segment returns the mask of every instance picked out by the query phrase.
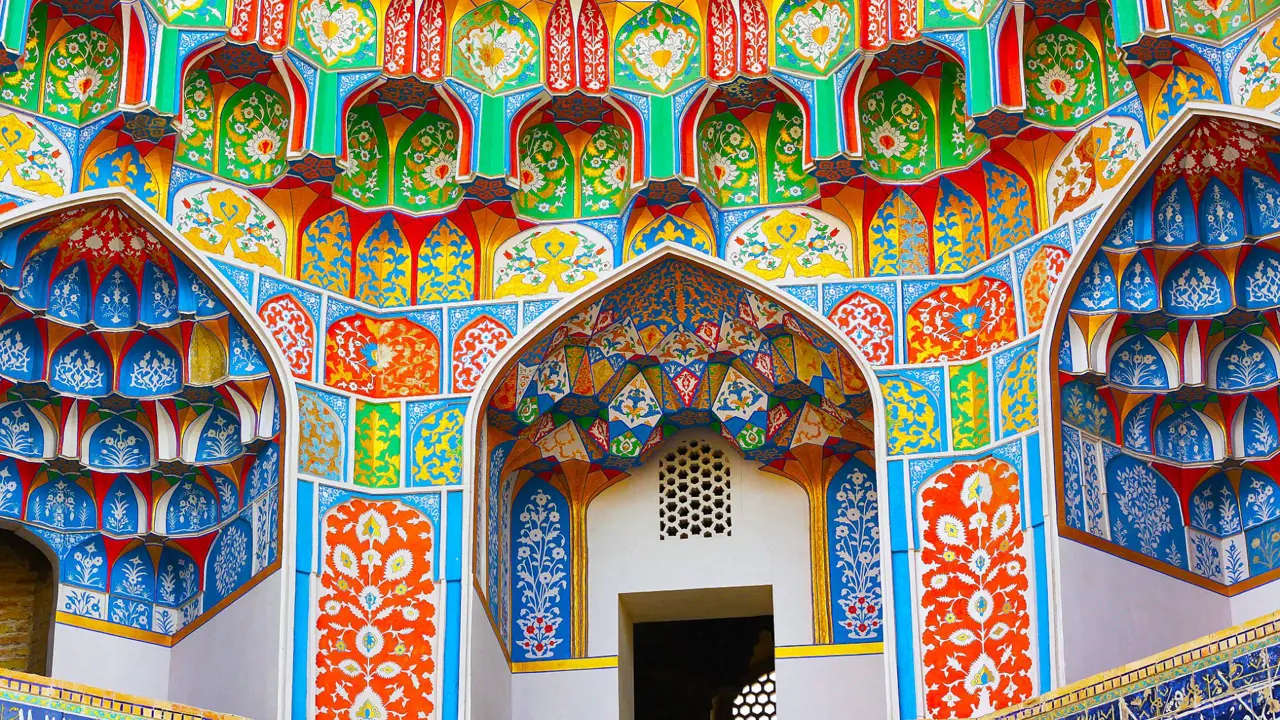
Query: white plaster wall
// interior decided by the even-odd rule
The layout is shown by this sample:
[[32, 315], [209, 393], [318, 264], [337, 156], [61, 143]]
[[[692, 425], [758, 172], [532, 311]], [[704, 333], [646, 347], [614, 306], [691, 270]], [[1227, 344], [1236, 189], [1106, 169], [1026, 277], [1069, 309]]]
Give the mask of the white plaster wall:
[[276, 571], [226, 607], [173, 647], [169, 671], [170, 700], [203, 708], [259, 720], [269, 720], [278, 716], [281, 664], [285, 649], [282, 645], [282, 571]]
[[673, 448], [684, 439], [701, 436], [725, 451], [730, 467], [731, 535], [711, 538], [659, 539], [658, 457], [597, 497], [588, 508], [587, 527], [588, 581], [588, 654], [594, 656], [617, 655], [619, 638], [619, 595], [626, 593], [772, 585], [775, 641], [777, 645], [804, 645], [813, 643], [808, 503], [804, 490], [789, 480], [763, 472], [735, 452], [717, 435], [688, 433], [668, 441], [663, 450]]
[[511, 678], [511, 720], [616, 720], [619, 716], [618, 670], [614, 668], [517, 674]]
[[1067, 539], [1059, 539], [1059, 573], [1065, 682], [1071, 683], [1100, 672], [1118, 667], [1228, 627], [1233, 624], [1233, 606], [1227, 597]]
[[777, 717], [786, 720], [848, 720], [853, 717], [874, 720], [889, 717], [884, 659], [883, 655], [777, 659], [776, 667]]
[[170, 648], [55, 622], [53, 637], [51, 676], [57, 679], [159, 700], [169, 700]]
[[468, 647], [470, 654], [470, 676], [463, 681], [469, 683], [470, 720], [509, 720], [512, 716], [512, 678], [502, 649], [485, 612], [483, 600], [473, 588], [471, 592]]
[[1280, 581], [1273, 581], [1230, 598], [1231, 614], [1231, 624], [1238, 625], [1280, 611]]

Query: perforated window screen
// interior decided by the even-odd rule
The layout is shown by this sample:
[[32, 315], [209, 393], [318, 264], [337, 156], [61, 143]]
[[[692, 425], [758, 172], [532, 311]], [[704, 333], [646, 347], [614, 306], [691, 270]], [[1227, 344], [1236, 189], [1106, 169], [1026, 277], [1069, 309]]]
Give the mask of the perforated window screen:
[[734, 718], [743, 718], [753, 720], [763, 720], [775, 718], [776, 709], [775, 704], [776, 695], [775, 690], [775, 674], [771, 671], [745, 687], [735, 699], [732, 714]]
[[682, 443], [661, 458], [659, 468], [660, 514], [660, 538], [665, 539], [687, 539], [693, 537], [731, 536], [731, 516], [730, 467], [724, 452], [701, 440], [690, 440]]

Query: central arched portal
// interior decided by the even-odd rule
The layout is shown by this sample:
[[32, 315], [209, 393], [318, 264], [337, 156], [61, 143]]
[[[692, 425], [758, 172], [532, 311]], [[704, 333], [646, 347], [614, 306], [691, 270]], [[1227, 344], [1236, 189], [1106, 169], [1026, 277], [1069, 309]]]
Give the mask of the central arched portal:
[[890, 702], [881, 554], [876, 419], [880, 414], [873, 376], [845, 339], [797, 302], [703, 256], [674, 246], [650, 253], [560, 306], [489, 367], [468, 421], [469, 475], [474, 478], [473, 522], [469, 718], [602, 718], [599, 708], [617, 707], [619, 720], [646, 720], [644, 697], [678, 689], [644, 685], [681, 673], [650, 672], [693, 633], [743, 648], [739, 656], [707, 654], [705, 678], [687, 680], [706, 689], [701, 718], [776, 667], [776, 710], [781, 717], [818, 717], [856, 702], [870, 717], [887, 715]]

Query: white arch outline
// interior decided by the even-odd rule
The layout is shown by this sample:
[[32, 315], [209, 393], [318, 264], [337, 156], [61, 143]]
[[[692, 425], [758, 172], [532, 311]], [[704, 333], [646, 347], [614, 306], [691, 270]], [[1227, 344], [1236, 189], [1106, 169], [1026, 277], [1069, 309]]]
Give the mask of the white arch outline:
[[[897, 626], [893, 616], [894, 596], [888, 505], [888, 485], [885, 410], [880, 384], [869, 363], [848, 337], [818, 312], [778, 288], [773, 287], [722, 260], [674, 243], [665, 243], [620, 266], [564, 299], [509, 343], [486, 367], [469, 403], [464, 425], [462, 469], [463, 485], [463, 519], [462, 578], [464, 588], [460, 611], [460, 638], [458, 705], [460, 718], [471, 719], [472, 616], [475, 536], [474, 513], [479, 472], [484, 465], [477, 456], [485, 413], [499, 382], [528, 349], [582, 310], [667, 259], [678, 259], [724, 278], [774, 302], [825, 332], [838, 348], [849, 355], [866, 383], [872, 402], [875, 468], [879, 498], [884, 498], [879, 515], [881, 543], [881, 574], [886, 702], [890, 719], [899, 717], [896, 639]], [[913, 596], [910, 587], [901, 590]]]
[[1268, 112], [1213, 102], [1195, 101], [1187, 104], [1147, 146], [1142, 157], [1105, 203], [1097, 208], [1096, 220], [1073, 251], [1049, 300], [1038, 344], [1041, 361], [1038, 380], [1041, 391], [1040, 428], [1042, 497], [1053, 502], [1046, 509], [1046, 534], [1051, 656], [1051, 671], [1054, 688], [1066, 685], [1064, 649], [1060, 640], [1064, 624], [1060, 599], [1062, 595], [1060, 568], [1060, 522], [1064, 499], [1057, 490], [1061, 475], [1061, 455], [1058, 451], [1060, 423], [1056, 421], [1061, 409], [1055, 393], [1046, 391], [1056, 386], [1058, 363], [1056, 341], [1067, 325], [1070, 300], [1082, 278], [1085, 265], [1101, 247], [1109, 233], [1119, 222], [1125, 209], [1133, 202], [1167, 157], [1201, 120], [1216, 118], [1249, 123], [1280, 132], [1280, 116]]
[[[115, 203], [154, 236], [210, 287], [235, 319], [244, 327], [266, 363], [273, 383], [284, 395], [280, 408], [279, 454], [281, 459], [279, 471], [282, 485], [279, 506], [277, 558], [280, 564], [275, 574], [261, 572], [237, 593], [239, 597], [261, 584], [270, 576], [280, 573], [278, 654], [277, 659], [277, 718], [291, 718], [294, 596], [292, 576], [296, 554], [296, 519], [290, 509], [295, 506], [297, 473], [292, 459], [299, 445], [298, 420], [291, 415], [298, 406], [297, 390], [283, 353], [273, 341], [271, 333], [226, 278], [183, 238], [151, 207], [125, 189], [112, 187], [79, 192], [56, 198], [43, 199], [5, 213], [0, 218], [0, 232], [24, 222], [41, 219], [62, 211], [100, 204]], [[199, 623], [193, 622], [188, 635], [217, 614], [206, 611]]]

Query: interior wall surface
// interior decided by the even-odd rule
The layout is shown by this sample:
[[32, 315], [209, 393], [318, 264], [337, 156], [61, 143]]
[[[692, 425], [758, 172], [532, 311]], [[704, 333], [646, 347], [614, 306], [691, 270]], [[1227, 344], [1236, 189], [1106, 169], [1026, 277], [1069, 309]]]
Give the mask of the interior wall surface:
[[276, 571], [224, 608], [172, 648], [169, 669], [169, 700], [249, 718], [273, 718], [279, 716], [283, 610], [282, 584], [285, 573]]
[[1059, 539], [1059, 574], [1061, 621], [1059, 640], [1062, 645], [1064, 680], [1068, 684], [1133, 662], [1192, 640], [1230, 627], [1234, 622], [1232, 602], [1225, 596], [1115, 556], [1067, 539]]
[[591, 669], [522, 673], [511, 676], [511, 720], [619, 720], [618, 668]]
[[468, 641], [471, 659], [470, 676], [463, 681], [470, 683], [470, 711], [465, 717], [475, 720], [509, 720], [512, 716], [512, 676], [506, 658], [485, 611], [485, 602], [473, 588], [471, 594]]
[[889, 712], [884, 655], [871, 655], [798, 658], [784, 658], [776, 660], [777, 717], [781, 719], [798, 718], [809, 720], [847, 720], [851, 718], [889, 718]]
[[158, 700], [171, 700], [170, 685], [171, 648], [159, 645], [61, 623], [55, 623], [51, 653], [51, 676], [58, 679]]
[[[759, 586], [772, 586], [775, 645], [805, 645], [814, 642], [808, 506], [806, 492], [790, 480], [763, 472], [753, 463], [740, 457], [716, 436], [701, 432], [681, 434], [671, 439], [646, 464], [596, 498], [588, 509], [588, 655], [609, 656], [618, 654], [619, 626], [619, 596], [628, 593]], [[723, 451], [730, 468], [731, 533], [714, 537], [664, 538], [660, 533], [659, 459], [682, 442], [697, 438]], [[681, 619], [677, 612], [670, 619]]]

